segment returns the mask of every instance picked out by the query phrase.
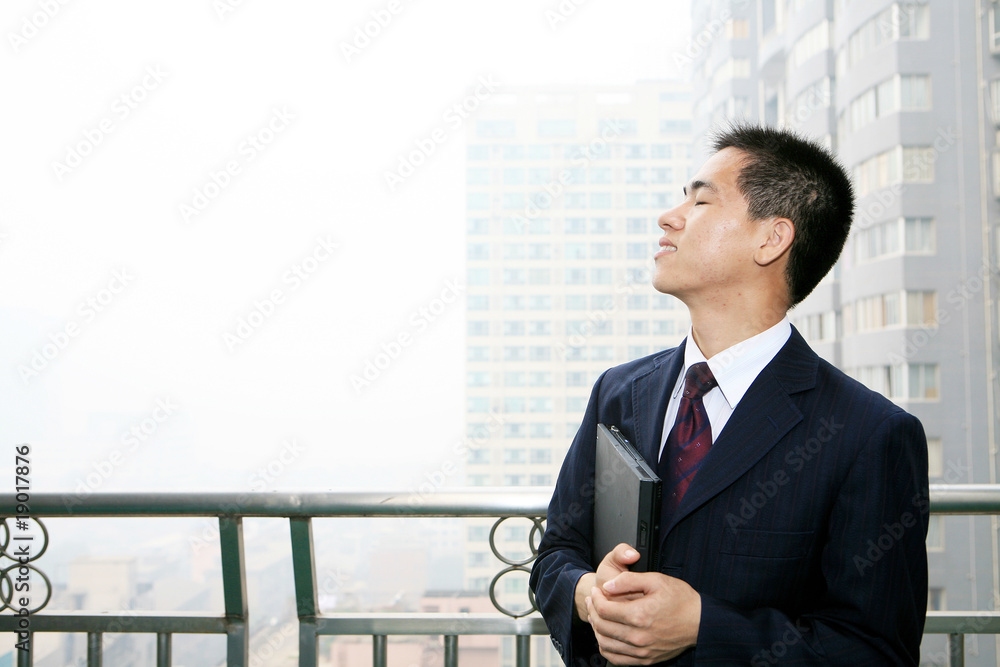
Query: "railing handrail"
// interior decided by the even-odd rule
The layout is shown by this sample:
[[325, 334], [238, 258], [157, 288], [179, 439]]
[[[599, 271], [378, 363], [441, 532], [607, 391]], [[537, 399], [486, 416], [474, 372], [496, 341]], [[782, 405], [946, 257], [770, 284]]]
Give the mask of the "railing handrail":
[[[71, 517], [180, 517], [309, 517], [313, 518], [406, 516], [411, 517], [488, 517], [545, 516], [553, 487], [470, 487], [434, 491], [426, 493], [407, 491], [254, 492], [218, 492], [204, 493], [176, 492], [101, 492], [79, 497], [71, 492], [57, 493], [33, 493], [30, 502], [31, 516], [46, 518]], [[1000, 484], [932, 484], [930, 488], [930, 512], [936, 514], [1000, 514]], [[14, 494], [0, 494], [0, 507], [16, 507]]]

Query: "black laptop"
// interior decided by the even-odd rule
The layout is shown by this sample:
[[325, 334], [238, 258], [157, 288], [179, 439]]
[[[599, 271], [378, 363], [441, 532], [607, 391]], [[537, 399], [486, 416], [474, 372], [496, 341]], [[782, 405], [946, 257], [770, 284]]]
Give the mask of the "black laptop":
[[640, 559], [628, 569], [638, 572], [658, 571], [658, 549], [661, 502], [661, 481], [636, 449], [616, 427], [598, 424], [596, 449], [594, 529], [594, 560], [595, 566], [619, 543], [626, 542], [640, 553]]

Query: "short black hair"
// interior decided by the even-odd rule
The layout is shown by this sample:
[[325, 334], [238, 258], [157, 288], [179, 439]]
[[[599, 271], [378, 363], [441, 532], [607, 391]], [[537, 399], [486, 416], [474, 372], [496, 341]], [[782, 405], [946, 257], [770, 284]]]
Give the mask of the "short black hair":
[[748, 214], [751, 221], [784, 216], [792, 221], [795, 231], [786, 271], [790, 307], [800, 303], [830, 270], [836, 262], [848, 237], [854, 210], [854, 197], [852, 185], [842, 165], [825, 147], [790, 130], [738, 122], [716, 132], [710, 141], [716, 152], [731, 147], [746, 153], [736, 182], [748, 206]]

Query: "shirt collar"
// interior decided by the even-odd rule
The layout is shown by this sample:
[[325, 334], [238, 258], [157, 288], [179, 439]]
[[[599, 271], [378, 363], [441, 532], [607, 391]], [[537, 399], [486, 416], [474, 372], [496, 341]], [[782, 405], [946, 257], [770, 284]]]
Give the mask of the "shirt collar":
[[774, 357], [791, 335], [791, 326], [787, 316], [772, 327], [750, 338], [736, 344], [707, 359], [694, 341], [691, 327], [689, 330], [685, 347], [684, 364], [680, 377], [674, 388], [673, 398], [677, 398], [684, 385], [683, 379], [692, 365], [701, 362], [707, 362], [718, 384], [718, 388], [729, 405], [731, 411], [737, 405], [761, 371]]

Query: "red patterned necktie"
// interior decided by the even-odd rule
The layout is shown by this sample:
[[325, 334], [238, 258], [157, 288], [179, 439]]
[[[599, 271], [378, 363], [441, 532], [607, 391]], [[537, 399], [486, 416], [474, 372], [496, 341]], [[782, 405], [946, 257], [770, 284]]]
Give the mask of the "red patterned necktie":
[[690, 367], [685, 377], [685, 384], [674, 425], [669, 434], [658, 464], [657, 473], [663, 481], [663, 495], [664, 509], [669, 512], [675, 511], [712, 445], [712, 431], [702, 398], [709, 391], [718, 385], [706, 361], [699, 362]]

